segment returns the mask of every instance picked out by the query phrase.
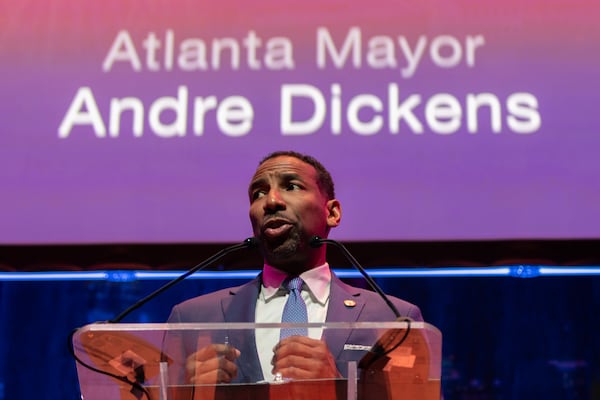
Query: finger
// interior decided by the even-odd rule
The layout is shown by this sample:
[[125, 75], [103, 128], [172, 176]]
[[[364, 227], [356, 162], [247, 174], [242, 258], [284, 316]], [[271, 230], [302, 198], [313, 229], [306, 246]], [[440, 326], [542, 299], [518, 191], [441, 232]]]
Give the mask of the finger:
[[221, 355], [230, 361], [234, 361], [240, 356], [241, 352], [236, 348], [232, 346], [228, 345], [226, 345], [226, 347], [223, 352], [219, 353]]
[[212, 345], [205, 346], [201, 348], [200, 348], [194, 353], [192, 355], [195, 360], [200, 361], [207, 360], [216, 357], [218, 353], [218, 347], [216, 347], [221, 345], [210, 344]]
[[279, 372], [283, 369], [294, 367], [305, 370], [310, 370], [311, 367], [318, 366], [319, 361], [312, 360], [301, 356], [291, 355], [285, 356], [287, 357], [279, 358], [274, 360], [274, 367], [273, 369]]
[[220, 370], [213, 370], [202, 373], [197, 373], [190, 379], [190, 383], [195, 384], [209, 384], [226, 383], [230, 383], [236, 376], [236, 374], [230, 374], [223, 370], [219, 369]]
[[225, 344], [213, 344], [201, 348], [196, 352], [191, 355], [197, 361], [202, 361], [221, 356], [225, 357], [231, 361], [234, 361], [240, 355], [240, 351], [232, 346]]
[[291, 337], [283, 340], [276, 346], [272, 362], [274, 373], [281, 373], [284, 378], [302, 379], [321, 377], [335, 377], [339, 376], [333, 357], [324, 341], [301, 337]]
[[195, 374], [203, 374], [211, 371], [218, 370], [222, 370], [231, 375], [235, 374], [237, 370], [236, 364], [223, 357], [218, 358], [214, 358], [206, 361], [200, 362], [195, 362], [193, 368]]
[[295, 343], [291, 343], [284, 346], [279, 347], [274, 353], [274, 358], [277, 359], [285, 358], [289, 356], [295, 356], [307, 358], [318, 356], [315, 351], [315, 349], [301, 344]]
[[316, 378], [315, 374], [311, 371], [300, 368], [293, 366], [289, 366], [291, 367], [282, 368], [275, 370], [273, 370], [273, 374], [280, 373], [284, 379], [296, 379], [294, 380], [307, 379]]
[[309, 337], [295, 335], [297, 336], [291, 336], [283, 339], [275, 346], [278, 347], [288, 345], [293, 343], [300, 344], [311, 347], [321, 347], [326, 344], [323, 340], [317, 339], [313, 339]]
[[190, 360], [187, 365], [187, 370], [192, 382], [201, 383], [199, 382], [208, 383], [229, 382], [237, 376], [237, 365], [223, 357], [217, 357], [204, 361], [198, 361]]
[[275, 347], [274, 352], [275, 357], [279, 358], [288, 356], [289, 355], [295, 355], [310, 358], [329, 353], [329, 351], [324, 341], [300, 337], [298, 335], [297, 340], [288, 340], [289, 338], [284, 339]]

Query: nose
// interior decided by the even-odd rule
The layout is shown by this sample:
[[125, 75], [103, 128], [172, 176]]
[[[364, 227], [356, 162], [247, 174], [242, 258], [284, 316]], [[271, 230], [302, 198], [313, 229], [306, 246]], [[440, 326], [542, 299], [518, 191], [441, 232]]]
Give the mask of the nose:
[[282, 210], [286, 208], [286, 204], [279, 191], [275, 189], [271, 189], [267, 194], [265, 201], [264, 206], [265, 211], [277, 211]]

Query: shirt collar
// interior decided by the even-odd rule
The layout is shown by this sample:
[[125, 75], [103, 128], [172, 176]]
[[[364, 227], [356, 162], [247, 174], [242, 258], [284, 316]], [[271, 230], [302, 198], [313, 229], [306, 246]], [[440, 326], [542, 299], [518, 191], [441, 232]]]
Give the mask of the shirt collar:
[[[324, 264], [304, 272], [300, 276], [309, 290], [314, 299], [321, 304], [325, 304], [328, 299], [331, 279], [331, 272], [326, 261]], [[261, 293], [265, 301], [268, 301], [277, 294], [283, 282], [288, 275], [284, 272], [272, 266], [265, 264], [263, 268]]]

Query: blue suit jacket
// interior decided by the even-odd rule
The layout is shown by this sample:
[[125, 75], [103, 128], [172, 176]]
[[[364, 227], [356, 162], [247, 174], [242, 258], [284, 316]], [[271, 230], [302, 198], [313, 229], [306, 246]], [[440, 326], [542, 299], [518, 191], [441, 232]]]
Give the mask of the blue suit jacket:
[[[261, 275], [241, 286], [221, 290], [185, 301], [174, 307], [169, 318], [169, 322], [199, 322], [203, 323], [254, 322], [256, 301], [261, 285]], [[390, 322], [396, 320], [395, 314], [377, 293], [348, 285], [332, 274], [330, 296], [326, 322]], [[345, 375], [347, 361], [359, 360], [365, 352], [344, 347], [348, 345], [372, 346], [377, 338], [365, 330], [346, 331], [334, 330], [325, 330], [323, 337], [337, 363], [339, 371]], [[264, 380], [257, 353], [254, 333], [242, 333], [238, 331], [228, 336], [229, 343], [240, 350], [241, 354], [237, 361], [238, 367], [237, 382], [256, 382]], [[389, 298], [403, 317], [408, 317], [416, 321], [423, 321], [420, 309], [416, 306], [403, 300], [390, 296]], [[184, 356], [197, 351], [197, 337], [183, 337], [182, 343]], [[345, 300], [353, 300], [348, 307]], [[217, 343], [224, 341], [215, 338]]]

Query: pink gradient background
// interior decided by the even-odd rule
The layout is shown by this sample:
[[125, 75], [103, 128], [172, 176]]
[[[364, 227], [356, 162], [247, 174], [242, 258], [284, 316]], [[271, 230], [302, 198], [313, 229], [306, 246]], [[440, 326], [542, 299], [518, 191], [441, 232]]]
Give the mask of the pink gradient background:
[[[600, 171], [599, 72], [600, 4], [592, 1], [458, 1], [430, 0], [407, 5], [394, 1], [376, 0], [361, 4], [344, 1], [223, 1], [205, 4], [195, 1], [125, 1], [81, 2], [60, 0], [49, 2], [8, 0], [0, 4], [0, 118], [0, 244], [65, 243], [234, 242], [252, 234], [247, 215], [246, 187], [259, 158], [276, 149], [294, 149], [315, 155], [332, 171], [344, 212], [343, 224], [332, 235], [339, 240], [462, 240], [544, 238], [600, 238]], [[372, 136], [357, 136], [344, 122], [342, 135], [333, 135], [326, 124], [316, 133], [304, 136], [282, 136], [279, 130], [279, 87], [285, 83], [311, 83], [327, 93], [332, 82], [342, 85], [344, 105], [352, 94], [372, 93], [385, 100], [389, 82], [398, 84], [402, 98], [416, 92], [426, 99], [435, 93], [450, 93], [462, 101], [467, 93], [491, 92], [503, 99], [515, 92], [531, 92], [538, 98], [542, 128], [530, 136], [511, 133], [504, 123], [502, 133], [494, 134], [483, 116], [476, 135], [462, 130], [446, 137], [427, 130], [421, 135], [412, 134], [403, 123], [397, 136], [384, 131]], [[162, 140], [147, 129], [141, 139], [124, 130], [119, 138], [96, 139], [90, 129], [77, 127], [65, 141], [58, 138], [58, 127], [79, 87], [91, 86], [106, 122], [110, 97], [136, 96], [147, 104], [161, 96], [176, 96], [178, 85], [188, 86], [190, 97], [243, 95], [253, 103], [255, 114], [253, 130], [245, 137], [231, 138], [219, 132], [213, 120], [207, 120], [205, 135]], [[266, 42], [269, 37], [286, 36], [293, 44], [295, 69], [284, 71], [251, 71], [243, 64], [236, 72], [225, 66], [218, 71], [168, 71], [135, 73], [122, 64], [106, 74], [101, 70], [102, 62], [119, 30], [128, 29], [137, 45], [151, 31], [162, 37], [168, 28], [175, 32], [176, 42], [184, 38], [243, 37], [252, 29]], [[339, 44], [350, 26], [360, 26], [365, 50], [368, 38], [376, 35], [405, 36], [413, 46], [418, 37], [485, 35], [486, 45], [478, 49], [475, 67], [438, 68], [426, 57], [412, 78], [402, 78], [399, 69], [374, 70], [363, 63], [363, 68], [317, 69], [315, 62], [315, 33], [318, 26], [326, 26]], [[423, 105], [414, 114], [423, 118]]]

